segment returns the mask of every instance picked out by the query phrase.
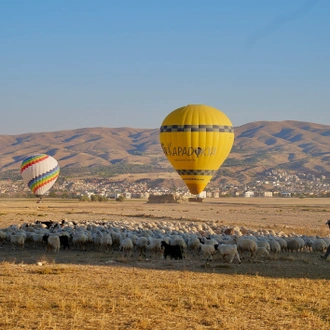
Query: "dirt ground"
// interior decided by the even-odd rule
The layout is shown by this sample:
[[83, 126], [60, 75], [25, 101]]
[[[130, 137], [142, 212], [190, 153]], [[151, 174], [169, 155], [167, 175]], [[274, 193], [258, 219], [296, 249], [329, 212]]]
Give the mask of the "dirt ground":
[[204, 222], [209, 221], [216, 221], [223, 225], [235, 225], [256, 228], [261, 227], [266, 228], [293, 228], [307, 231], [312, 230], [328, 235], [327, 227], [323, 224], [330, 218], [330, 199], [322, 198], [301, 199], [291, 198], [225, 198], [223, 199], [206, 199], [202, 202], [162, 203], [164, 204], [149, 203], [145, 200], [127, 200], [123, 202], [79, 202], [71, 200], [44, 199], [43, 203], [36, 203], [36, 199], [0, 199], [0, 227], [27, 222], [33, 222], [37, 220], [50, 220], [59, 221], [63, 219], [80, 221], [85, 220], [98, 220], [113, 221], [125, 219], [158, 221], [159, 220]]
[[[146, 222], [151, 221], [165, 221], [174, 223], [189, 222], [199, 223], [210, 222], [216, 223], [220, 226], [242, 226], [253, 229], [271, 229], [277, 232], [325, 236], [330, 235], [330, 229], [324, 224], [330, 217], [330, 201], [326, 199], [318, 199], [232, 198], [226, 199], [205, 199], [202, 203], [193, 202], [158, 204], [148, 203], [144, 200], [127, 200], [123, 202], [79, 202], [68, 200], [57, 200], [47, 199], [38, 204], [34, 199], [0, 199], [0, 230], [14, 224], [19, 225], [26, 222], [43, 221], [47, 220], [60, 221], [64, 219], [77, 222], [91, 220], [95, 220], [107, 222], [122, 221]], [[245, 259], [240, 265], [236, 262], [230, 265], [217, 258], [211, 263], [206, 265], [196, 256], [189, 255], [182, 261], [169, 260], [165, 261], [161, 258], [140, 257], [136, 255], [131, 258], [123, 258], [119, 252], [103, 253], [92, 251], [61, 251], [57, 254], [48, 254], [43, 250], [27, 248], [23, 251], [13, 251], [9, 245], [4, 245], [0, 250], [0, 261], [7, 261], [19, 263], [37, 263], [38, 261], [61, 264], [82, 264], [112, 266], [122, 266], [168, 270], [191, 270], [197, 272], [208, 272], [230, 274], [245, 274], [271, 277], [300, 278], [330, 279], [330, 262], [320, 258], [318, 253], [306, 252], [289, 254], [285, 253], [255, 262], [249, 262]]]

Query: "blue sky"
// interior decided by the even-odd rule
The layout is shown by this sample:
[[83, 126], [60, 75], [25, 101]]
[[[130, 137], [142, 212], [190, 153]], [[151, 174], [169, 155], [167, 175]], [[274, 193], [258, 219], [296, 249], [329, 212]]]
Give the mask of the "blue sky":
[[23, 1], [11, 0], [0, 2], [0, 135], [65, 130], [88, 127], [117, 127], [158, 128], [168, 113], [181, 106], [194, 103], [211, 105], [226, 113], [235, 127], [254, 121], [265, 120], [269, 121], [298, 120], [330, 125], [330, 0], [278, 0], [274, 1], [258, 0], [168, 0], [164, 1], [152, 0], [93, 1], [89, 0]]

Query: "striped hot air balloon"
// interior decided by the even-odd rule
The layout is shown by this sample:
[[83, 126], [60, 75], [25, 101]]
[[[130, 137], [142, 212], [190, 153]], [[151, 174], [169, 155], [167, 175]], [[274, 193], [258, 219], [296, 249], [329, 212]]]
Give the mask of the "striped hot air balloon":
[[192, 194], [197, 195], [201, 193], [209, 182], [215, 173], [223, 163], [229, 154], [233, 145], [234, 139], [234, 135], [232, 123], [224, 113], [217, 109], [206, 105], [192, 104], [177, 109], [171, 112], [164, 120], [160, 128], [160, 143], [164, 153], [174, 168], [184, 181], [189, 190]]
[[52, 157], [48, 155], [44, 154], [39, 154], [28, 157], [22, 161], [21, 166], [20, 172], [22, 176], [24, 181], [28, 186], [35, 196], [41, 199], [46, 192], [52, 187], [58, 178], [60, 169], [57, 161]]

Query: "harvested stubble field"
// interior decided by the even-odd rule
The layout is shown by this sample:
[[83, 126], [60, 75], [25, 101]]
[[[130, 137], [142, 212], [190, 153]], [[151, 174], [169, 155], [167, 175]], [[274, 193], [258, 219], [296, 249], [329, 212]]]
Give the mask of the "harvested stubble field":
[[[243, 260], [241, 264], [235, 262], [229, 265], [216, 258], [207, 266], [196, 257], [190, 257], [183, 260], [166, 260], [140, 257], [124, 258], [119, 252], [109, 253], [86, 251], [61, 251], [57, 254], [27, 248], [23, 251], [12, 251], [10, 245], [4, 245], [0, 250], [0, 329], [155, 329], [330, 329], [329, 307], [330, 297], [330, 262], [320, 259], [318, 254], [307, 252], [280, 255], [254, 263]], [[0, 199], [0, 228], [27, 222], [68, 219], [79, 222], [84, 220], [119, 221], [141, 221], [204, 222], [215, 221], [221, 226], [239, 225], [254, 229], [262, 228], [287, 233], [327, 236], [330, 231], [324, 224], [330, 217], [330, 202], [326, 199], [235, 199], [206, 200], [202, 203], [150, 204], [145, 201], [134, 201], [97, 203], [45, 199], [43, 203], [37, 205], [34, 200]]]

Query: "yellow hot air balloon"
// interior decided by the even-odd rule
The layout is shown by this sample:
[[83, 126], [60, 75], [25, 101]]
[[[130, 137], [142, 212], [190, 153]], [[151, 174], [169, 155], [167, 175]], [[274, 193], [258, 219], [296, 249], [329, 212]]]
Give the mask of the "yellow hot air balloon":
[[160, 142], [164, 153], [174, 168], [184, 181], [189, 190], [192, 194], [197, 195], [201, 193], [207, 185], [215, 173], [223, 163], [229, 154], [233, 145], [234, 139], [234, 135], [232, 123], [226, 115], [218, 109], [205, 105], [188, 105], [179, 108], [171, 112], [164, 120], [160, 128]]

